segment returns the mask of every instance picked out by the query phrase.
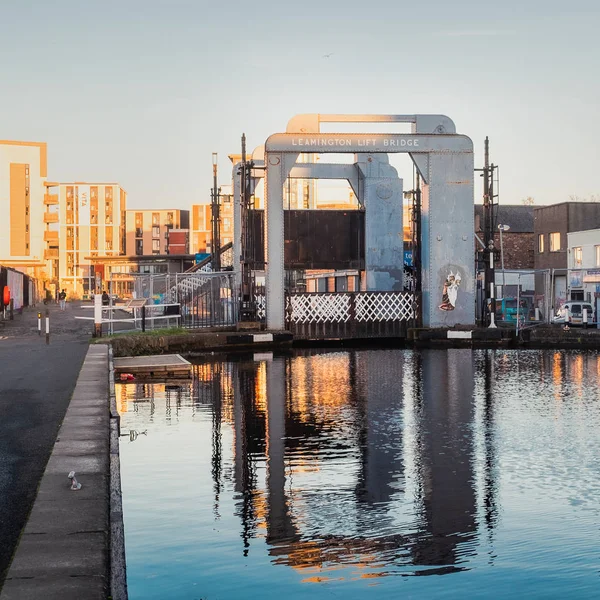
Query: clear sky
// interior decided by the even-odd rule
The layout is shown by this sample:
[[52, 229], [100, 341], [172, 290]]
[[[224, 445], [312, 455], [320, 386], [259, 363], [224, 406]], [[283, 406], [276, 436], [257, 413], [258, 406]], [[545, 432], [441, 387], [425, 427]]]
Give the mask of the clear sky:
[[211, 151], [220, 152], [221, 184], [230, 168], [226, 155], [239, 150], [241, 132], [246, 132], [250, 149], [261, 144], [272, 132], [283, 131], [290, 116], [303, 112], [408, 114], [443, 113], [454, 119], [458, 130], [475, 140], [477, 166], [481, 166], [484, 136], [490, 136], [493, 161], [501, 166], [501, 202], [512, 203], [532, 195], [537, 205], [600, 194], [600, 5], [599, 1], [509, 0], [490, 2], [430, 0], [426, 2], [333, 0], [270, 0], [209, 2], [205, 0], [0, 0], [0, 139], [48, 141], [50, 180], [117, 180], [129, 193], [129, 207], [189, 207], [189, 203], [207, 201], [211, 184]]

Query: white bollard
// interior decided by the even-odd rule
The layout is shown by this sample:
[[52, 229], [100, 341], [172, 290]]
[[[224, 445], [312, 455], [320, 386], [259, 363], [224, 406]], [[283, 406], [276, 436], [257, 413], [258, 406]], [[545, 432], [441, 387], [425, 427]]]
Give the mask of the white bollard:
[[97, 293], [94, 297], [94, 324], [95, 322], [94, 335], [97, 337], [101, 337], [102, 333], [102, 295]]
[[540, 310], [537, 306], [535, 309], [535, 319], [536, 321], [540, 321]]

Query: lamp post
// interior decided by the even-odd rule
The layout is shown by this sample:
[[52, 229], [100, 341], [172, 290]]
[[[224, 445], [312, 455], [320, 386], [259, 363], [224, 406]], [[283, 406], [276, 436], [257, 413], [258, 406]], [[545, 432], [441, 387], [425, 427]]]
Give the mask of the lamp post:
[[211, 247], [212, 251], [211, 263], [213, 272], [218, 272], [221, 270], [220, 257], [220, 207], [219, 203], [220, 197], [220, 190], [217, 183], [217, 162], [218, 156], [216, 152], [212, 152], [213, 178], [213, 187], [211, 193], [212, 224]]
[[501, 258], [502, 280], [502, 296], [504, 299], [505, 275], [504, 265], [503, 244], [503, 240], [502, 233], [508, 231], [510, 228], [510, 226], [506, 224], [498, 224], [498, 228], [500, 235], [500, 242]]

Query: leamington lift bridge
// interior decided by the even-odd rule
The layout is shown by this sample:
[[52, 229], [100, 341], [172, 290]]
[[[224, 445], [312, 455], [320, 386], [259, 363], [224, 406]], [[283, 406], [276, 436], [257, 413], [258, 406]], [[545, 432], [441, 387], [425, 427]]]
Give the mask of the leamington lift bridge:
[[[346, 179], [365, 210], [365, 255], [366, 291], [401, 291], [403, 266], [402, 203], [402, 182], [394, 168], [389, 165], [387, 154], [408, 152], [423, 181], [421, 213], [422, 314], [424, 327], [471, 325], [475, 323], [473, 190], [474, 167], [473, 144], [467, 136], [457, 134], [453, 121], [444, 115], [330, 115], [308, 114], [295, 116], [288, 124], [286, 132], [270, 136], [263, 147], [254, 151], [253, 158], [257, 169], [251, 174], [255, 184], [261, 177], [265, 178], [266, 232], [266, 283], [267, 327], [274, 330], [285, 329], [284, 284], [284, 216], [283, 189], [286, 178]], [[412, 134], [320, 133], [320, 123], [412, 123]], [[355, 164], [296, 163], [300, 153], [351, 153], [355, 155]], [[233, 169], [234, 191], [234, 231], [241, 232], [241, 185], [238, 164]], [[239, 273], [242, 237], [236, 233], [234, 245], [234, 270]]]

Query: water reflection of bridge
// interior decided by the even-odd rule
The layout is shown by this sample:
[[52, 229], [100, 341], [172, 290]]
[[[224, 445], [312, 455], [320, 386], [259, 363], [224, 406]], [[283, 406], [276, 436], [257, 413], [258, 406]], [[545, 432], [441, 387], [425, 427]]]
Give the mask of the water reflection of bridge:
[[[473, 363], [470, 351], [449, 353], [432, 351], [398, 362], [398, 352], [362, 352], [275, 359], [266, 363], [237, 363], [233, 370], [234, 482], [245, 553], [262, 525], [266, 526], [266, 539], [275, 562], [305, 570], [308, 574], [345, 564], [368, 570], [368, 577], [384, 574], [391, 568], [413, 565], [420, 574], [458, 570], [476, 530], [476, 493], [474, 485], [473, 398]], [[318, 469], [332, 472], [331, 489], [303, 495], [299, 476]], [[418, 508], [410, 523], [397, 518], [398, 504], [414, 504]], [[257, 466], [266, 459], [266, 493], [260, 491]], [[328, 463], [343, 465], [328, 470]], [[407, 420], [413, 427], [408, 435]]]
[[[422, 574], [443, 573], [466, 568], [466, 558], [473, 553], [481, 506], [491, 531], [495, 522], [493, 437], [491, 433], [492, 394], [478, 409], [474, 397], [474, 363], [472, 350], [408, 352], [382, 351], [315, 353], [310, 351], [268, 361], [207, 362], [196, 366], [192, 389], [184, 389], [183, 398], [196, 411], [210, 412], [212, 420], [212, 471], [215, 515], [220, 515], [223, 491], [233, 486], [236, 514], [240, 521], [241, 552], [249, 554], [254, 539], [265, 538], [274, 562], [295, 567], [308, 577], [317, 573], [322, 580], [327, 571], [346, 566], [358, 572], [360, 577], [376, 577], [400, 571]], [[476, 467], [476, 429], [473, 422], [480, 417], [483, 428], [484, 480], [478, 490]], [[176, 417], [182, 394], [173, 392], [167, 406], [168, 418]], [[223, 427], [233, 431], [232, 448], [223, 448]]]

